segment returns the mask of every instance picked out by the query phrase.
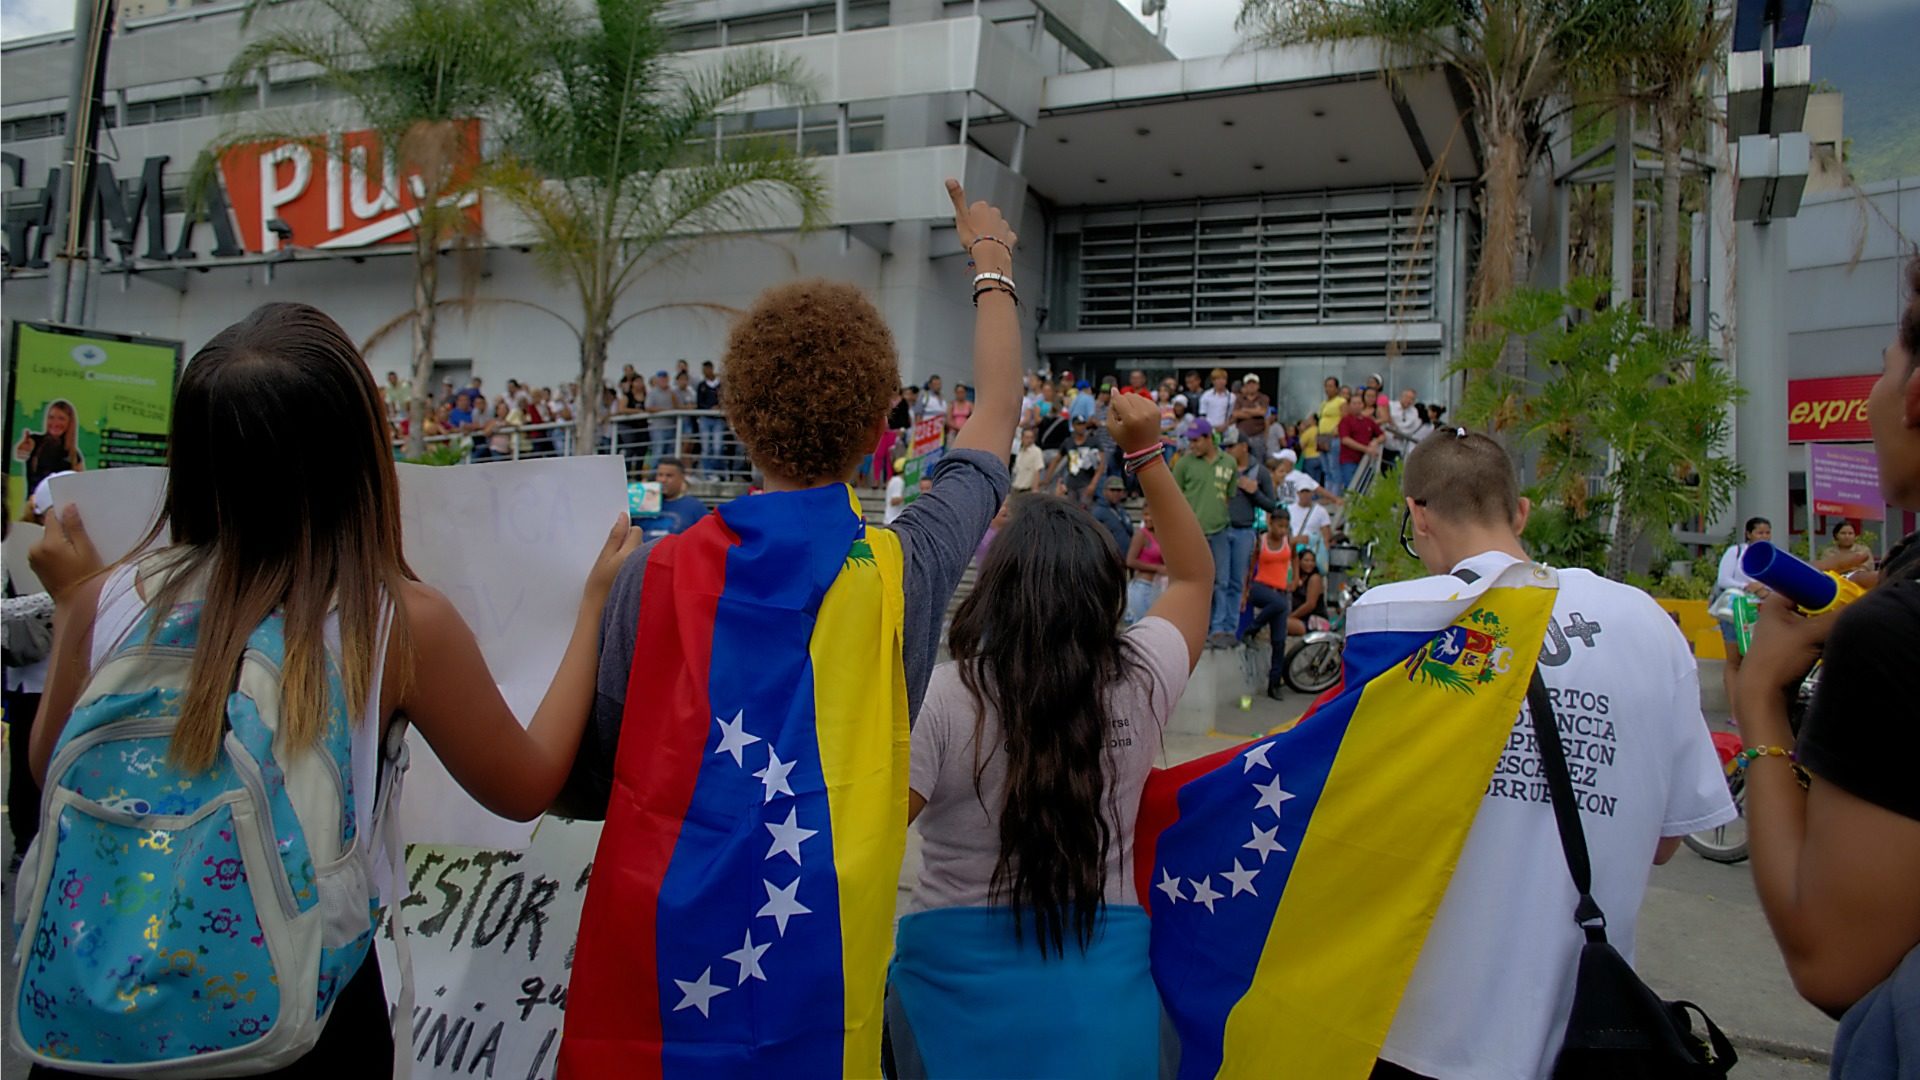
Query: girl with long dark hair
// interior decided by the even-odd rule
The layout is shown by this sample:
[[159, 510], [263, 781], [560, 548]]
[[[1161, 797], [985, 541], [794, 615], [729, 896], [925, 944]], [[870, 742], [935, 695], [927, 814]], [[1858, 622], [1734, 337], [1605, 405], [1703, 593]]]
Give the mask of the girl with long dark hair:
[[1145, 396], [1118, 395], [1108, 425], [1140, 483], [1156, 523], [1166, 587], [1139, 624], [1122, 630], [1128, 576], [1119, 553], [1096, 520], [1068, 500], [1038, 494], [1020, 499], [986, 557], [976, 589], [958, 611], [949, 639], [954, 661], [936, 670], [913, 732], [908, 810], [923, 834], [924, 867], [899, 930], [889, 1012], [900, 1075], [1145, 1077], [1157, 1074], [1160, 1008], [1148, 969], [1147, 923], [1132, 882], [1133, 827], [1139, 796], [1174, 707], [1204, 646], [1214, 573], [1205, 537], [1160, 454], [1158, 408]]
[[[142, 552], [170, 530], [171, 544], [103, 571], [74, 509], [52, 516], [31, 560], [56, 602], [51, 663], [30, 746], [35, 780], [69, 786], [84, 782], [87, 763], [62, 764], [103, 729], [77, 722], [73, 751], [60, 739], [70, 719], [98, 709], [102, 688], [154, 694], [156, 718], [111, 724], [163, 724], [144, 774], [179, 777], [183, 801], [232, 777], [242, 765], [237, 681], [259, 668], [243, 665], [265, 642], [281, 651], [275, 684], [241, 683], [276, 704], [270, 757], [293, 773], [330, 775], [353, 810], [349, 845], [334, 826], [305, 830], [328, 928], [397, 898], [406, 882], [387, 879], [393, 856], [374, 813], [386, 741], [404, 722], [416, 725], [454, 778], [488, 810], [523, 821], [545, 812], [568, 774], [593, 702], [601, 609], [619, 567], [640, 541], [622, 511], [589, 575], [567, 650], [531, 724], [523, 729], [503, 700], [471, 631], [444, 596], [418, 581], [403, 557], [398, 483], [380, 392], [354, 344], [331, 318], [306, 304], [266, 304], [209, 341], [185, 368], [174, 407], [164, 508]], [[222, 1068], [266, 1054], [259, 1076], [386, 1075], [393, 1063], [387, 1002], [370, 948], [359, 964], [322, 989], [321, 1028], [312, 1046], [220, 1047]], [[195, 1033], [155, 1029], [165, 1019], [129, 1008], [124, 1028], [95, 1028], [122, 1048], [104, 1060], [193, 1065]], [[174, 993], [167, 949], [135, 956], [123, 983], [144, 1011]], [[114, 909], [111, 881], [97, 879], [81, 897], [108, 940], [139, 939], [140, 905]], [[189, 652], [180, 686], [145, 686], [153, 654]], [[282, 1021], [301, 1003], [287, 977], [306, 978], [304, 1008], [315, 1009], [313, 971], [274, 970], [287, 997]], [[67, 1035], [26, 1035], [41, 1060], [80, 1054]], [[185, 647], [146, 649], [135, 635], [176, 633], [191, 626]], [[330, 894], [327, 885], [344, 866], [358, 879], [358, 893]], [[165, 930], [175, 946], [191, 946], [194, 930], [176, 923]], [[193, 882], [174, 882], [175, 902], [189, 907]], [[71, 798], [52, 805], [65, 832], [74, 804]], [[83, 1015], [78, 1006], [60, 1020], [69, 1030]], [[62, 1075], [36, 1063], [34, 1076]]]

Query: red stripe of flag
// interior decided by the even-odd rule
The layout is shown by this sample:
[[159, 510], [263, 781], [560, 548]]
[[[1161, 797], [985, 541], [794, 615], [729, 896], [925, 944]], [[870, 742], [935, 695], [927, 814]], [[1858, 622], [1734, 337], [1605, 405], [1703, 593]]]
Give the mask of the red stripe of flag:
[[708, 685], [715, 615], [724, 584], [727, 554], [737, 539], [717, 515], [710, 515], [683, 534], [662, 539], [649, 553], [610, 803], [583, 909], [557, 1072], [560, 1080], [597, 1080], [604, 1077], [660, 1077], [662, 1069], [656, 922], [658, 899], [693, 792], [710, 732]]

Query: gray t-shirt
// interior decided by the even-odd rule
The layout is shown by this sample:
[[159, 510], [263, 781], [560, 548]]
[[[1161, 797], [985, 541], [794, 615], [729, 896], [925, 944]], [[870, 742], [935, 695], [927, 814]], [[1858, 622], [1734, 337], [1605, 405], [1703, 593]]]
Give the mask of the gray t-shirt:
[[[909, 898], [909, 910], [993, 904], [990, 887], [1000, 848], [999, 818], [1005, 804], [1006, 768], [998, 717], [990, 708], [982, 718], [954, 663], [936, 668], [913, 731], [909, 787], [928, 801], [915, 823], [922, 835], [923, 868]], [[1125, 631], [1125, 641], [1135, 666], [1128, 678], [1113, 688], [1107, 701], [1111, 730], [1106, 761], [1107, 811], [1114, 841], [1109, 851], [1104, 897], [1109, 904], [1138, 903], [1132, 875], [1135, 815], [1144, 784], [1158, 754], [1164, 729], [1190, 675], [1190, 656], [1184, 635], [1168, 620], [1149, 617]], [[976, 764], [976, 731], [991, 750]]]
[[[917, 715], [936, 661], [947, 606], [974, 552], [1010, 488], [1009, 470], [999, 457], [978, 451], [946, 451], [932, 473], [933, 489], [920, 495], [890, 526], [902, 543], [904, 604], [903, 653], [910, 716]], [[617, 577], [603, 613], [595, 707], [566, 784], [553, 809], [569, 817], [597, 820], [605, 818], [631, 673], [646, 562], [654, 544], [648, 542], [631, 556]]]

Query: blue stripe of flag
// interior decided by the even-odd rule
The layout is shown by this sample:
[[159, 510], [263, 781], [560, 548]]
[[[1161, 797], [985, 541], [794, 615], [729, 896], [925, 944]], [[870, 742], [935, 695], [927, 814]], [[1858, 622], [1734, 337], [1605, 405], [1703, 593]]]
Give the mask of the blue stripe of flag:
[[[1222, 1065], [1224, 1031], [1229, 1013], [1248, 991], [1305, 833], [1366, 683], [1403, 662], [1433, 635], [1429, 632], [1378, 632], [1350, 637], [1344, 650], [1346, 691], [1297, 727], [1250, 746], [1269, 745], [1266, 768], [1239, 755], [1180, 788], [1178, 819], [1160, 835], [1152, 881], [1156, 886], [1169, 874], [1177, 878], [1185, 900], [1171, 902], [1162, 891], [1151, 895], [1153, 922], [1151, 962], [1164, 999], [1180, 1008], [1172, 1017], [1181, 1039], [1181, 1080], [1215, 1077]], [[1244, 870], [1258, 868], [1253, 895], [1234, 895], [1220, 875], [1237, 861]], [[1276, 779], [1293, 798], [1282, 802], [1279, 814], [1258, 805], [1261, 795], [1255, 786]], [[1287, 851], [1270, 853], [1263, 865], [1259, 851], [1244, 846], [1261, 830], [1277, 830], [1273, 838]], [[1211, 912], [1193, 899], [1197, 879], [1222, 895]]]

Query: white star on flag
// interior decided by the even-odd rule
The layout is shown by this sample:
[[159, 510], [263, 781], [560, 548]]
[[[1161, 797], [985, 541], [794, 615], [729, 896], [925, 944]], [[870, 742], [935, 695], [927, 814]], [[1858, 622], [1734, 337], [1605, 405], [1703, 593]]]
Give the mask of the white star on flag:
[[1186, 899], [1182, 893], [1179, 879], [1171, 876], [1163, 866], [1162, 871], [1162, 880], [1153, 887], [1166, 894], [1173, 903]]
[[744, 985], [750, 978], [766, 981], [766, 977], [760, 966], [760, 958], [771, 946], [771, 942], [757, 945], [753, 942], [750, 928], [746, 934], [743, 947], [739, 950], [725, 954], [723, 958], [740, 966], [738, 985]]
[[783, 762], [778, 758], [776, 749], [769, 746], [769, 763], [765, 768], [752, 774], [762, 780], [765, 794], [762, 802], [769, 802], [778, 794], [792, 796], [794, 793], [788, 782], [788, 775], [798, 762], [791, 761]]
[[1250, 841], [1242, 845], [1244, 848], [1258, 851], [1263, 865], [1271, 853], [1287, 851], [1276, 839], [1278, 828], [1262, 830], [1255, 824], [1252, 828], [1253, 836]]
[[1276, 776], [1269, 784], [1264, 785], [1256, 783], [1252, 785], [1262, 794], [1254, 809], [1271, 808], [1278, 817], [1281, 813], [1281, 804], [1295, 796], [1282, 790], [1280, 778]]
[[727, 992], [728, 988], [713, 984], [711, 980], [711, 967], [708, 967], [697, 980], [691, 982], [677, 979], [673, 980], [684, 996], [682, 1001], [674, 1007], [674, 1012], [691, 1007], [698, 1008], [703, 1017], [710, 1017], [710, 1001], [720, 994]]
[[797, 876], [794, 881], [784, 888], [777, 888], [769, 881], [763, 881], [769, 900], [757, 913], [757, 917], [770, 917], [775, 919], [779, 934], [783, 937], [789, 919], [795, 915], [808, 914], [812, 911], [797, 901], [797, 890], [801, 880]]
[[720, 729], [720, 743], [713, 753], [718, 754], [725, 753], [731, 755], [737, 766], [744, 767], [742, 752], [746, 746], [761, 741], [760, 737], [744, 732], [743, 711], [737, 712], [731, 723], [717, 716], [713, 719]]
[[1214, 911], [1214, 901], [1224, 897], [1210, 886], [1210, 875], [1195, 880], [1191, 879], [1194, 889], [1193, 902], [1203, 904], [1211, 915]]
[[1274, 744], [1268, 742], [1259, 744], [1246, 752], [1243, 756], [1243, 774], [1250, 772], [1256, 763], [1263, 767], [1271, 769], [1272, 767], [1265, 757]]
[[797, 808], [791, 808], [784, 823], [767, 822], [765, 826], [773, 836], [773, 842], [764, 858], [770, 859], [782, 852], [789, 854], [797, 865], [802, 864], [800, 845], [807, 839], [817, 835], [818, 831], [799, 827], [796, 822]]
[[1260, 868], [1243, 869], [1240, 860], [1235, 858], [1232, 871], [1223, 871], [1221, 875], [1225, 881], [1231, 884], [1231, 896], [1236, 896], [1244, 892], [1258, 896], [1252, 882]]

